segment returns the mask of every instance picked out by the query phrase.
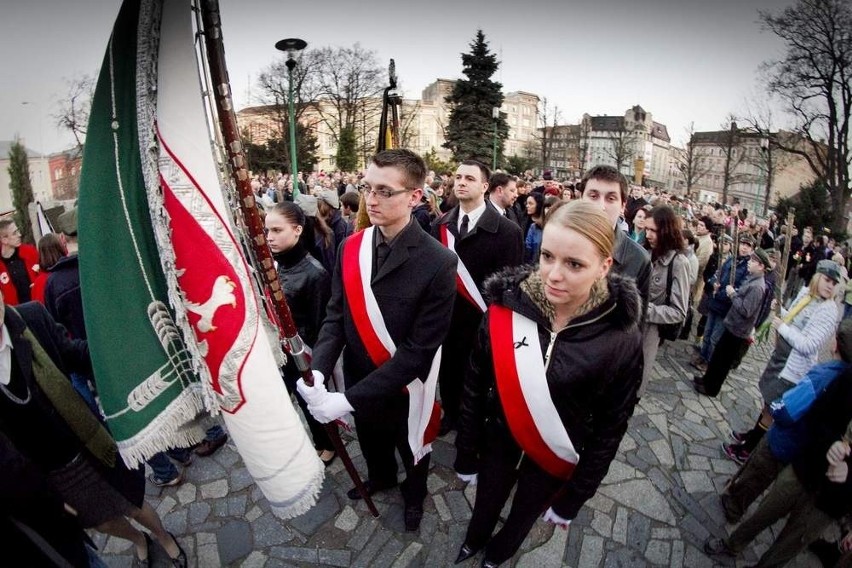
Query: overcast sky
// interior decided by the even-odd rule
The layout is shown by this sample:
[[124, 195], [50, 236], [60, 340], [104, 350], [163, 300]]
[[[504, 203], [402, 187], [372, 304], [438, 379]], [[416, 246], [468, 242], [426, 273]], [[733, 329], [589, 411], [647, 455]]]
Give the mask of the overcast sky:
[[[278, 56], [273, 43], [285, 37], [302, 37], [312, 46], [360, 44], [376, 52], [383, 66], [393, 56], [407, 98], [418, 98], [422, 88], [437, 78], [458, 78], [461, 73], [461, 58], [479, 27], [502, 63], [496, 77], [507, 92], [521, 90], [539, 94], [559, 106], [564, 123], [575, 123], [583, 113], [618, 115], [638, 103], [668, 128], [674, 143], [682, 142], [686, 125], [694, 121], [697, 130], [717, 130], [729, 112], [743, 112], [747, 99], [759, 91], [759, 64], [782, 54], [780, 41], [759, 27], [758, 10], [778, 11], [794, 0], [432, 0], [425, 2], [344, 1], [220, 0], [227, 60], [237, 109], [252, 103], [259, 93], [255, 83], [258, 73]], [[67, 92], [66, 79], [98, 71], [120, 2], [116, 0], [28, 0], [24, 2], [0, 0], [0, 48], [4, 54], [0, 69], [0, 140], [12, 139], [17, 132], [34, 151], [55, 152], [71, 145], [72, 138], [55, 127], [56, 102]]]

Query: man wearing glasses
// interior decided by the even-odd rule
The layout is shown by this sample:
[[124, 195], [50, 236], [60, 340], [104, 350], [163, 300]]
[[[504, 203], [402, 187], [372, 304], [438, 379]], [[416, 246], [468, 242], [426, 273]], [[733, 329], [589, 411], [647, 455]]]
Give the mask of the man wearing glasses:
[[31, 290], [39, 272], [39, 257], [37, 249], [31, 244], [22, 244], [22, 236], [15, 222], [10, 219], [2, 219], [0, 223], [0, 247], [2, 255], [0, 262], [0, 290], [3, 294], [7, 305], [15, 305], [31, 301]]
[[[374, 156], [362, 182], [366, 208], [372, 227], [348, 237], [339, 252], [332, 281], [332, 297], [313, 354], [315, 385], [309, 388], [300, 381], [299, 388], [315, 418], [324, 424], [353, 411], [359, 442], [366, 461], [368, 473], [367, 487], [370, 494], [394, 487], [398, 484], [395, 451], [399, 452], [407, 475], [400, 487], [405, 504], [404, 517], [406, 531], [417, 531], [423, 514], [431, 442], [437, 433], [440, 410], [434, 406], [440, 347], [449, 329], [455, 293], [456, 256], [436, 242], [412, 218], [411, 211], [421, 201], [426, 171], [424, 160], [409, 150], [386, 150]], [[329, 377], [342, 351], [346, 393], [328, 393], [323, 385], [324, 377]], [[361, 498], [354, 488], [347, 494], [352, 500]]]
[[477, 160], [463, 161], [456, 170], [454, 190], [460, 204], [432, 224], [432, 235], [459, 256], [456, 298], [450, 332], [444, 343], [439, 382], [444, 416], [441, 425], [440, 435], [455, 429], [459, 418], [465, 371], [486, 306], [482, 296], [484, 282], [487, 277], [503, 268], [520, 265], [523, 260], [523, 237], [520, 227], [504, 216], [485, 196], [489, 188], [490, 170]]

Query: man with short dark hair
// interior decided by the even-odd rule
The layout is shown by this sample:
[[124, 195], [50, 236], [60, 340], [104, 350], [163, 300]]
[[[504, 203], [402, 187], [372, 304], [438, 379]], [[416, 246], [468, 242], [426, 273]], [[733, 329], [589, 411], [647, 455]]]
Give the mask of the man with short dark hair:
[[488, 199], [491, 204], [494, 205], [498, 212], [517, 225], [521, 228], [521, 222], [513, 206], [518, 196], [517, 182], [514, 177], [502, 172], [496, 172], [490, 177], [489, 184]]
[[[440, 347], [449, 329], [455, 293], [456, 256], [425, 233], [412, 218], [412, 209], [421, 201], [426, 170], [424, 160], [409, 150], [395, 149], [375, 154], [363, 179], [365, 206], [372, 226], [347, 238], [340, 250], [333, 274], [331, 300], [313, 352], [314, 386], [308, 388], [300, 378], [298, 388], [316, 419], [325, 424], [353, 411], [356, 430], [368, 472], [367, 489], [370, 494], [397, 486], [397, 467], [395, 452], [399, 452], [407, 476], [401, 487], [404, 504], [405, 530], [416, 531], [422, 520], [431, 446], [440, 419], [434, 409]], [[325, 390], [324, 378], [330, 376], [342, 352], [345, 393], [330, 393]], [[361, 498], [355, 489], [347, 493], [352, 500]]]
[[351, 192], [347, 191], [340, 197], [340, 201], [342, 209], [342, 215], [349, 228], [348, 234], [354, 233], [355, 222], [360, 205], [360, 198], [357, 192]]
[[523, 239], [520, 227], [498, 212], [496, 205], [488, 206], [484, 196], [489, 187], [489, 170], [482, 164], [473, 160], [464, 162], [457, 168], [454, 188], [459, 204], [432, 224], [432, 235], [459, 256], [458, 275], [456, 279], [456, 296], [450, 331], [444, 343], [439, 382], [444, 415], [441, 426], [442, 435], [454, 429], [459, 417], [464, 376], [479, 325], [486, 308], [483, 296], [485, 278], [506, 267], [521, 265], [523, 257]]
[[10, 219], [2, 219], [0, 223], [0, 289], [7, 305], [17, 305], [31, 300], [31, 289], [39, 271], [39, 257], [37, 249], [31, 244], [22, 244], [21, 234], [14, 220]]
[[627, 199], [627, 179], [613, 167], [606, 165], [597, 165], [586, 172], [580, 184], [583, 199], [598, 204], [611, 220], [616, 239], [613, 250], [613, 261], [612, 270], [621, 275], [630, 277], [635, 280], [645, 307], [648, 302], [651, 267], [650, 256], [639, 244], [630, 239], [626, 233], [617, 228]]

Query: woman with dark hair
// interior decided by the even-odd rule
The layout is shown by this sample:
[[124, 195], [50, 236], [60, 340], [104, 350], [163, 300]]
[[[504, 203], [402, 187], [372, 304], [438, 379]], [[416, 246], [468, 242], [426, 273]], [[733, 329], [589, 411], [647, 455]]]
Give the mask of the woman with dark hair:
[[630, 238], [634, 241], [643, 246], [646, 244], [645, 233], [645, 221], [651, 210], [650, 204], [637, 209], [634, 213], [633, 218], [629, 220], [632, 225], [632, 229], [629, 234]]
[[[305, 215], [299, 206], [291, 202], [283, 202], [277, 204], [268, 211], [265, 220], [267, 241], [277, 266], [278, 276], [301, 338], [310, 348], [316, 342], [330, 296], [330, 275], [320, 263], [306, 249], [301, 237], [306, 221]], [[295, 387], [300, 374], [289, 356], [283, 370], [285, 383], [289, 392], [294, 393], [306, 419], [318, 454], [327, 467], [336, 457], [333, 446], [324, 428], [307, 409], [307, 404]]]
[[651, 373], [658, 348], [661, 342], [658, 325], [663, 324], [676, 324], [685, 322], [689, 298], [689, 263], [685, 255], [681, 254], [684, 247], [681, 219], [669, 205], [660, 205], [653, 208], [645, 221], [646, 248], [651, 252], [652, 267], [649, 290], [649, 299], [643, 329], [644, 370], [642, 384], [639, 395], [643, 394]]
[[542, 236], [542, 228], [544, 220], [544, 198], [541, 192], [531, 192], [526, 199], [526, 212], [528, 216], [532, 221], [527, 231], [525, 240], [524, 263], [536, 263], [538, 260]]
[[[595, 494], [617, 451], [637, 400], [636, 392], [641, 380], [641, 300], [633, 278], [624, 278], [610, 271], [615, 237], [610, 220], [599, 206], [580, 200], [554, 206], [545, 223], [538, 266], [509, 268], [492, 276], [484, 284], [492, 303], [483, 319], [465, 380], [461, 417], [456, 443], [455, 471], [462, 480], [479, 485], [471, 519], [456, 562], [463, 562], [483, 550], [482, 567], [494, 567], [512, 558], [539, 516], [566, 529], [587, 500]], [[510, 511], [498, 533], [492, 535], [513, 488], [515, 492]]]
[[48, 233], [40, 238], [38, 243], [39, 263], [39, 272], [35, 280], [32, 284], [31, 295], [31, 299], [44, 304], [44, 292], [50, 270], [54, 267], [59, 260], [68, 254], [66, 247], [58, 234], [54, 233]]

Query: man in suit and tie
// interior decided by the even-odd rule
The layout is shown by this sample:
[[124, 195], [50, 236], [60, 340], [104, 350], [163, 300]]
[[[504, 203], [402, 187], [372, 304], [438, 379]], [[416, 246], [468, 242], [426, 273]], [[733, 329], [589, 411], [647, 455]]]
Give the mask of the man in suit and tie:
[[488, 276], [506, 267], [521, 265], [523, 257], [523, 238], [520, 227], [498, 212], [496, 202], [492, 208], [485, 202], [485, 194], [489, 187], [489, 169], [477, 160], [463, 161], [456, 171], [454, 188], [459, 204], [444, 216], [433, 223], [432, 234], [448, 248], [455, 251], [459, 258], [456, 286], [457, 291], [450, 331], [444, 344], [439, 380], [444, 417], [441, 426], [441, 434], [446, 433], [455, 428], [459, 415], [464, 375], [480, 322], [486, 307], [482, 297], [483, 283]]
[[[394, 149], [375, 154], [363, 179], [366, 209], [372, 226], [347, 238], [338, 255], [332, 279], [332, 296], [313, 352], [314, 386], [309, 388], [300, 380], [298, 387], [318, 421], [329, 422], [352, 412], [368, 472], [367, 489], [370, 494], [397, 486], [397, 465], [395, 451], [399, 452], [407, 474], [400, 487], [405, 503], [404, 519], [406, 531], [418, 530], [423, 513], [431, 441], [437, 433], [439, 410], [434, 409], [437, 378], [437, 353], [449, 329], [455, 291], [456, 256], [436, 242], [413, 220], [411, 210], [421, 202], [426, 169], [424, 161], [410, 150]], [[330, 375], [342, 351], [346, 393], [327, 393], [322, 381]], [[361, 496], [353, 488], [347, 495], [356, 500]]]
[[497, 172], [491, 175], [488, 185], [489, 186], [488, 197], [491, 204], [494, 205], [498, 212], [516, 224], [521, 228], [521, 221], [516, 210], [513, 206], [518, 196], [517, 181], [515, 177], [501, 172]]

